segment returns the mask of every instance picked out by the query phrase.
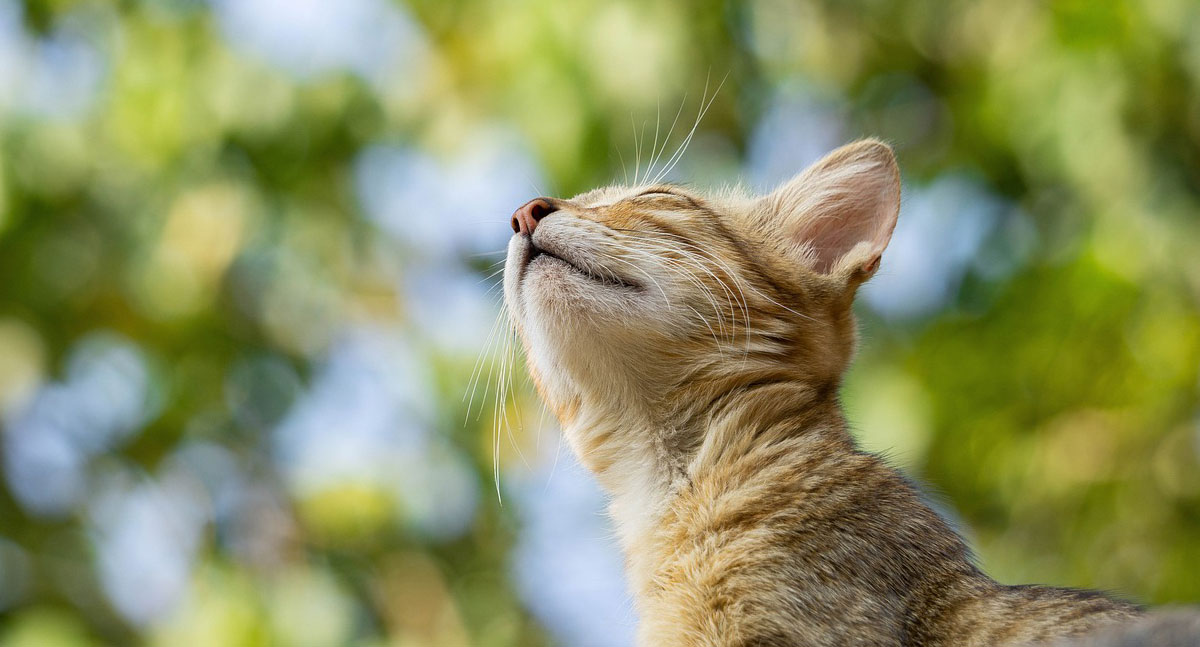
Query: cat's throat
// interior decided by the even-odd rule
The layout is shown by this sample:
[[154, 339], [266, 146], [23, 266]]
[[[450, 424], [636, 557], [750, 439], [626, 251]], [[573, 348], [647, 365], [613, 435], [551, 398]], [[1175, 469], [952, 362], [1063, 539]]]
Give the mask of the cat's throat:
[[775, 450], [791, 446], [799, 437], [818, 444], [824, 451], [855, 452], [837, 396], [835, 385], [774, 378], [730, 380], [717, 389], [694, 387], [688, 392], [672, 395], [679, 404], [669, 415], [655, 420], [630, 406], [619, 412], [598, 413], [585, 406], [574, 424], [564, 426], [565, 437], [577, 455], [610, 495], [610, 512], [625, 552], [631, 556], [670, 512], [673, 501], [697, 482], [731, 464], [747, 463], [763, 467], [776, 459]]

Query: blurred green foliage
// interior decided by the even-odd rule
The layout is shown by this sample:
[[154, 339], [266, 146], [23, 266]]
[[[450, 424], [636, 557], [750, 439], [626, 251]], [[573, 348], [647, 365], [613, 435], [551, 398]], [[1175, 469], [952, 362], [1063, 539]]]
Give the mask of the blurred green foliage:
[[[485, 335], [446, 345], [413, 302], [422, 277], [464, 267], [473, 284], [490, 274], [513, 206], [472, 189], [419, 195], [380, 217], [370, 197], [427, 167], [406, 167], [375, 186], [368, 171], [408, 150], [469, 176], [463, 152], [494, 133], [518, 141], [538, 176], [511, 190], [569, 194], [620, 179], [652, 132], [681, 106], [687, 122], [706, 91], [721, 87], [676, 175], [701, 185], [771, 179], [754, 171], [777, 127], [767, 117], [791, 96], [828, 117], [808, 132], [833, 143], [872, 134], [896, 145], [914, 219], [945, 177], [964, 178], [972, 190], [935, 204], [944, 216], [908, 249], [916, 260], [950, 258], [956, 217], [977, 195], [998, 205], [978, 243], [953, 264], [932, 266], [956, 276], [930, 308], [905, 311], [864, 303], [862, 351], [844, 391], [860, 437], [922, 478], [977, 546], [984, 567], [1002, 580], [1106, 588], [1152, 604], [1200, 601], [1200, 6], [1190, 0], [906, 2], [570, 2], [174, 0], [4, 2], [0, 4], [0, 412], [4, 481], [0, 491], [0, 645], [537, 645], [553, 640], [514, 585], [512, 549], [526, 521], [492, 492], [494, 400], [478, 419], [462, 398]], [[291, 464], [284, 440], [336, 372], [347, 329], [397, 330], [407, 366], [363, 387], [351, 378], [343, 417], [312, 417], [330, 433], [329, 463], [340, 461], [338, 434], [375, 401], [352, 396], [410, 381], [416, 394], [384, 423], [425, 428], [418, 463], [391, 466], [417, 480], [392, 489], [357, 462], [324, 481]], [[539, 456], [538, 405], [522, 391], [512, 397], [523, 421], [498, 447], [505, 478], [522, 479], [521, 454]], [[149, 524], [185, 547], [182, 564], [157, 565], [153, 552], [123, 554], [121, 530]], [[448, 240], [484, 231], [493, 251], [405, 237], [422, 222], [440, 223]], [[462, 526], [440, 516], [456, 486], [469, 504]], [[132, 414], [113, 414], [128, 393], [110, 385], [136, 384]], [[137, 561], [147, 580], [122, 580], [122, 559]], [[145, 509], [178, 513], [164, 522], [136, 516]], [[79, 411], [85, 422], [66, 431], [65, 412]]]

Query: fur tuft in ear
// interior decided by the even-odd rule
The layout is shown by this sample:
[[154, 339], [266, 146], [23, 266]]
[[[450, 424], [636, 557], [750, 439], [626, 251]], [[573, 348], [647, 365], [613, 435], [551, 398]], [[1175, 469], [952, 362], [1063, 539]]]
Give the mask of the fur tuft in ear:
[[876, 270], [896, 224], [900, 202], [900, 181], [898, 168], [891, 148], [878, 140], [868, 139], [849, 144], [834, 151], [764, 198], [764, 206], [789, 245], [794, 247], [801, 262], [817, 272], [830, 275], [853, 274], [862, 279], [868, 278]]

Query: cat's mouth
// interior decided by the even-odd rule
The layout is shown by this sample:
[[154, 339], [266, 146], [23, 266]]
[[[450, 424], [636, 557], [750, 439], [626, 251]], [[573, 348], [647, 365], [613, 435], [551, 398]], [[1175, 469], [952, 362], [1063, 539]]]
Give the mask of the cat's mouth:
[[536, 264], [556, 264], [566, 268], [594, 282], [613, 287], [628, 289], [641, 289], [640, 285], [603, 269], [591, 269], [588, 265], [572, 260], [566, 255], [552, 251], [531, 243], [525, 265], [525, 272]]

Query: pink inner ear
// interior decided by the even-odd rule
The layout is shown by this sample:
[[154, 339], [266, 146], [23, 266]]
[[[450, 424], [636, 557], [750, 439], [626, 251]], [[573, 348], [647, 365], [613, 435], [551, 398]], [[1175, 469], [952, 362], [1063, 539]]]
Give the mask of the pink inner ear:
[[835, 268], [840, 259], [861, 242], [868, 242], [871, 249], [871, 256], [863, 262], [869, 263], [880, 255], [886, 246], [895, 225], [898, 197], [894, 187], [879, 180], [890, 181], [890, 177], [860, 177], [821, 196], [812, 206], [811, 211], [801, 216], [802, 220], [795, 234], [798, 240], [806, 245], [812, 253], [813, 269], [826, 274]]
[[899, 211], [900, 189], [899, 171], [892, 150], [884, 143], [869, 139], [846, 145], [832, 152], [765, 198], [772, 223], [795, 244], [800, 261], [823, 273], [839, 272], [856, 264], [858, 271], [872, 272], [891, 237]]

